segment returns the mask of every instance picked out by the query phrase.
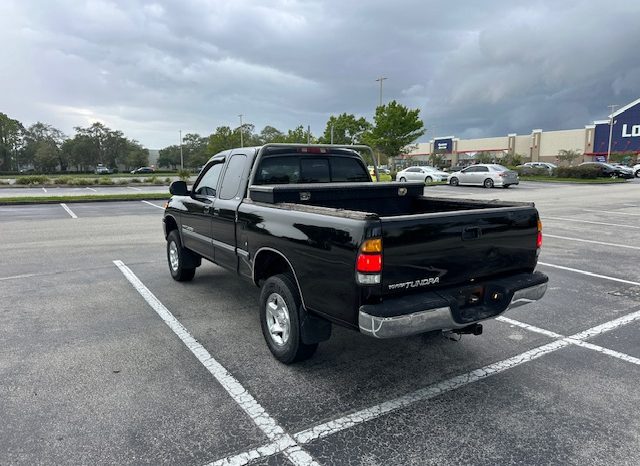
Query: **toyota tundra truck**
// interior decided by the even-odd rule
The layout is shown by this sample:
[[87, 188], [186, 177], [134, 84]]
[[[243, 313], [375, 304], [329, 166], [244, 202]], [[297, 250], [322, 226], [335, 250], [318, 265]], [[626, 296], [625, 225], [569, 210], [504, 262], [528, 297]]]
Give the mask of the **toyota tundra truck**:
[[366, 146], [270, 144], [224, 151], [210, 158], [190, 189], [184, 181], [173, 181], [163, 219], [169, 270], [175, 281], [191, 281], [204, 258], [260, 288], [259, 317], [266, 344], [276, 358], [286, 364], [312, 357], [319, 343], [330, 338], [332, 325], [344, 326], [375, 338], [393, 338], [434, 331], [481, 334], [483, 321], [501, 315], [506, 310], [542, 299], [547, 287], [548, 277], [535, 270], [542, 242], [541, 220], [533, 203], [451, 199], [425, 194], [436, 190], [421, 183], [374, 182], [362, 157], [372, 150]]

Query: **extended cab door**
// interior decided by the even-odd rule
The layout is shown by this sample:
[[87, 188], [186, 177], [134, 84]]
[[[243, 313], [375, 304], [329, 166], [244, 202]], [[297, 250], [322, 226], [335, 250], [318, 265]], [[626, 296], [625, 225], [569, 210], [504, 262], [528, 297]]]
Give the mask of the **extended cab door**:
[[224, 157], [217, 161], [215, 161], [199, 179], [194, 186], [190, 197], [185, 198], [184, 203], [186, 210], [181, 217], [182, 229], [181, 233], [184, 246], [209, 259], [214, 260], [214, 249], [211, 239], [211, 214], [216, 196], [221, 173], [224, 163]]
[[[220, 265], [229, 269], [237, 270], [238, 264], [238, 256], [236, 252], [236, 238], [237, 210], [244, 195], [244, 183], [246, 179], [249, 164], [248, 157], [245, 153], [233, 153], [229, 160], [220, 185], [219, 193], [214, 202], [211, 220], [212, 224], [211, 236], [215, 253], [215, 262]], [[240, 244], [239, 253], [244, 250]]]

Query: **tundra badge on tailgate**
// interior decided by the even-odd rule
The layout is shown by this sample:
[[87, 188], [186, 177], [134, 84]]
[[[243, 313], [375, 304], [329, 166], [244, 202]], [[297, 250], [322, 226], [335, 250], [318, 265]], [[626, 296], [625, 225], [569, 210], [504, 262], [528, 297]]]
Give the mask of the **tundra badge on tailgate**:
[[408, 289], [417, 287], [421, 287], [430, 285], [439, 284], [439, 277], [433, 277], [429, 278], [424, 279], [407, 282], [392, 284], [388, 285], [389, 290], [398, 289]]

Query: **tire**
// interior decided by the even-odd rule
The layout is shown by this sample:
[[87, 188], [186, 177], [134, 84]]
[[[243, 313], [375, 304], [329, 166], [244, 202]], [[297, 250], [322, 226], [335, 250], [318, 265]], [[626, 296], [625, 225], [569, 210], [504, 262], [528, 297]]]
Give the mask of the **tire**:
[[493, 180], [489, 178], [488, 178], [484, 180], [483, 185], [486, 188], [493, 188], [494, 184]]
[[452, 177], [449, 182], [449, 184], [453, 186], [457, 186], [459, 185], [459, 181], [457, 177]]
[[511, 185], [505, 184], [507, 185], [503, 185], [504, 190], [505, 189], [508, 189]]
[[638, 170], [634, 173], [634, 175], [636, 178], [640, 178], [640, 169]]
[[194, 277], [196, 267], [187, 267], [184, 263], [194, 263], [195, 261], [193, 257], [194, 253], [183, 247], [177, 230], [172, 230], [167, 237], [167, 258], [170, 272], [173, 279], [177, 281], [191, 281]]
[[406, 182], [406, 179], [403, 177], [402, 176], [399, 180], [399, 182]]
[[308, 359], [315, 353], [319, 343], [309, 344], [303, 343], [301, 337], [299, 311], [301, 301], [298, 290], [293, 280], [289, 275], [279, 274], [268, 278], [263, 285], [260, 296], [260, 319], [263, 335], [269, 349], [275, 358], [286, 365]]
[[428, 176], [425, 179], [425, 183], [432, 183], [433, 181], [432, 177]]

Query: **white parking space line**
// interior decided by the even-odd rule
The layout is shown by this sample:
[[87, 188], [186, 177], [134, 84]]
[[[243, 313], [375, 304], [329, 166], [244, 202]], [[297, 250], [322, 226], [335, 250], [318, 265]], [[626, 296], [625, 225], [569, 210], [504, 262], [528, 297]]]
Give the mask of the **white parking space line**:
[[634, 357], [620, 352], [582, 341], [571, 338], [567, 338], [572, 344], [604, 354], [609, 356], [614, 357], [633, 364], [640, 365], [640, 359]]
[[559, 339], [565, 338], [563, 335], [547, 330], [537, 327], [518, 321], [508, 318], [501, 316], [496, 318], [497, 321], [500, 321], [511, 325], [520, 327], [524, 329], [550, 337], [550, 338]]
[[160, 206], [157, 205], [145, 200], [142, 200], [141, 202], [157, 208], [164, 210], [164, 207]]
[[640, 216], [640, 214], [636, 213], [610, 211], [604, 210], [606, 211], [599, 210], [585, 209], [581, 209], [586, 212], [591, 212], [607, 214], [621, 215], [636, 216]]
[[620, 244], [604, 242], [592, 240], [588, 240], [570, 237], [561, 236], [544, 233], [544, 237], [560, 239], [564, 240], [580, 242], [596, 244], [615, 247], [620, 248], [625, 248], [629, 249], [640, 250], [640, 247], [636, 246], [632, 246]]
[[0, 281], [11, 280], [16, 279], [27, 278], [36, 276], [36, 274], [21, 274], [23, 275], [19, 275], [4, 277], [0, 277]]
[[42, 189], [46, 194], [47, 192], [47, 191], [43, 186]]
[[97, 189], [91, 188], [89, 187], [85, 187], [85, 189], [95, 192], [97, 192]]
[[548, 263], [542, 262], [538, 262], [539, 265], [555, 268], [559, 269], [573, 272], [597, 278], [600, 278], [612, 281], [633, 285], [640, 286], [640, 283], [608, 276], [598, 274], [588, 271], [567, 267]]
[[256, 400], [186, 329], [173, 315], [137, 277], [122, 261], [114, 259], [113, 263], [118, 267], [125, 277], [144, 299], [218, 382], [264, 434], [270, 440], [277, 445], [289, 460], [295, 465], [314, 465], [318, 464], [309, 453], [299, 447], [291, 435], [287, 434]]
[[630, 225], [618, 224], [603, 222], [599, 222], [573, 219], [557, 217], [549, 217], [545, 216], [542, 220], [558, 220], [571, 222], [591, 224], [620, 227], [623, 228], [640, 229], [640, 226], [634, 226]]
[[141, 190], [143, 189], [134, 187], [128, 186], [126, 187], [129, 189], [139, 191], [143, 191]]
[[66, 204], [62, 203], [60, 205], [71, 217], [71, 218], [75, 219], [79, 218], [77, 216]]

